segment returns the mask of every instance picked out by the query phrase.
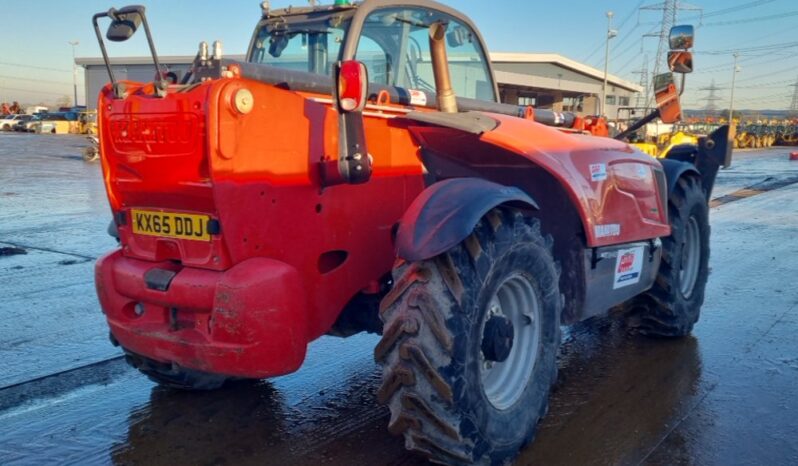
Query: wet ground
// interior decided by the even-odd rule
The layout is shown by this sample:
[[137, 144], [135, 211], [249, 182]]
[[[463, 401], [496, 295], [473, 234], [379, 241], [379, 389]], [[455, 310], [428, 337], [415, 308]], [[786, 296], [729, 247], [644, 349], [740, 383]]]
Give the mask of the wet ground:
[[[115, 244], [105, 233], [109, 215], [98, 165], [81, 161], [82, 137], [0, 134], [0, 394], [0, 464], [266, 464], [411, 465], [424, 463], [403, 450], [402, 440], [386, 433], [387, 411], [373, 402], [380, 375], [371, 357], [376, 337], [364, 334], [345, 340], [325, 337], [311, 345], [307, 362], [298, 373], [266, 382], [243, 382], [212, 393], [188, 394], [161, 389], [128, 367], [107, 340], [106, 328], [93, 292], [92, 261]], [[627, 336], [617, 318], [594, 319], [571, 328], [562, 349], [559, 381], [536, 441], [521, 453], [516, 464], [798, 464], [798, 292], [795, 288], [798, 265], [798, 162], [787, 161], [787, 148], [737, 152], [734, 167], [721, 173], [715, 195], [727, 197], [710, 213], [713, 230], [712, 270], [702, 317], [692, 337], [677, 341], [656, 341]]]

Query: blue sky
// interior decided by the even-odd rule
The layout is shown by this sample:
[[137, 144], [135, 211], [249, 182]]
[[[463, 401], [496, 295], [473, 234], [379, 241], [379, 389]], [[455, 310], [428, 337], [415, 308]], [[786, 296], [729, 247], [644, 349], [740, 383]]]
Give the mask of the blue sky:
[[[695, 10], [679, 10], [677, 22], [690, 22], [697, 26], [695, 67], [697, 72], [689, 76], [684, 101], [689, 108], [703, 108], [708, 91], [702, 90], [715, 81], [719, 108], [728, 107], [732, 70], [732, 50], [741, 50], [736, 96], [737, 108], [788, 108], [798, 76], [798, 3], [794, 0], [693, 0], [691, 5], [703, 8], [703, 21]], [[606, 31], [606, 10], [614, 11], [614, 27], [619, 29], [619, 36], [613, 40], [610, 72], [637, 83], [645, 56], [652, 61], [656, 53], [657, 38], [641, 38], [644, 33], [657, 30], [661, 12], [650, 10], [637, 10], [639, 6], [656, 5], [659, 0], [574, 0], [557, 2], [538, 0], [443, 0], [469, 15], [479, 25], [491, 51], [555, 52], [602, 69], [604, 56], [603, 43]], [[15, 100], [30, 102], [41, 100], [52, 102], [60, 96], [72, 94], [71, 53], [70, 40], [79, 40], [76, 56], [100, 56], [91, 24], [91, 16], [112, 6], [123, 6], [106, 0], [3, 0], [0, 39], [0, 101]], [[192, 55], [199, 41], [221, 39], [227, 54], [244, 53], [260, 11], [258, 0], [233, 0], [214, 2], [179, 0], [137, 0], [146, 5], [158, 52], [163, 55]], [[144, 55], [148, 51], [142, 35], [125, 44], [111, 44], [110, 54], [118, 56]], [[273, 7], [307, 4], [305, 0], [272, 0]], [[79, 73], [79, 102], [83, 102], [82, 73]]]

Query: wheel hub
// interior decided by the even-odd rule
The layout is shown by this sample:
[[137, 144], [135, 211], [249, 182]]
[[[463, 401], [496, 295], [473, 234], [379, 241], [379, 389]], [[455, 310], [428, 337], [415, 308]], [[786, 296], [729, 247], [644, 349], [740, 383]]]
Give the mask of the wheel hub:
[[701, 235], [697, 220], [694, 216], [690, 216], [685, 227], [685, 237], [682, 245], [679, 275], [680, 286], [679, 287], [682, 294], [685, 298], [689, 299], [692, 294], [700, 272], [701, 250]]
[[504, 362], [509, 356], [512, 349], [514, 337], [514, 328], [512, 322], [505, 317], [494, 315], [486, 322], [481, 347], [483, 355], [487, 361], [500, 362]]
[[513, 406], [521, 397], [530, 381], [536, 365], [541, 337], [541, 306], [533, 283], [524, 273], [516, 272], [504, 279], [499, 285], [484, 314], [480, 344], [479, 366], [483, 391], [487, 399], [496, 409], [503, 410]]

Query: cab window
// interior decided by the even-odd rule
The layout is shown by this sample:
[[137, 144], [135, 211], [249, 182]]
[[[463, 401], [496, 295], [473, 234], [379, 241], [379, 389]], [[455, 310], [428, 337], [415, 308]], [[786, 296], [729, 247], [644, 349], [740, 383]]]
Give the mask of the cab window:
[[258, 33], [249, 61], [283, 68], [329, 76], [331, 72], [331, 64], [338, 60], [345, 32], [349, 24], [349, 20], [344, 20], [337, 16], [323, 17], [299, 23], [268, 23], [262, 26]]
[[439, 21], [447, 24], [446, 44], [453, 89], [458, 96], [489, 101], [496, 101], [493, 83], [483, 48], [473, 30], [455, 18], [438, 11], [421, 8], [390, 8], [375, 11], [366, 18], [358, 44], [356, 58], [364, 63], [368, 69], [371, 82], [410, 89], [416, 89], [435, 92], [429, 40], [429, 25]]

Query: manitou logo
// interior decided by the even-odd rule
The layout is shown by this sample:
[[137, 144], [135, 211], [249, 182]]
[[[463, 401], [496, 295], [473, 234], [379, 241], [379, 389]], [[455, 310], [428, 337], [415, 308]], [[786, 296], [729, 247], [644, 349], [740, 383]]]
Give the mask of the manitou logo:
[[633, 252], [631, 252], [624, 254], [620, 257], [617, 273], [626, 273], [632, 270], [634, 263], [635, 255]]
[[147, 154], [156, 154], [161, 153], [178, 154], [190, 151], [195, 145], [197, 128], [195, 115], [182, 114], [131, 115], [111, 115], [109, 123], [111, 140], [117, 152], [123, 153], [134, 152], [143, 152]]
[[617, 253], [614, 277], [613, 289], [617, 289], [623, 287], [635, 284], [640, 281], [643, 265], [644, 247], [639, 246], [632, 248], [620, 250]]

